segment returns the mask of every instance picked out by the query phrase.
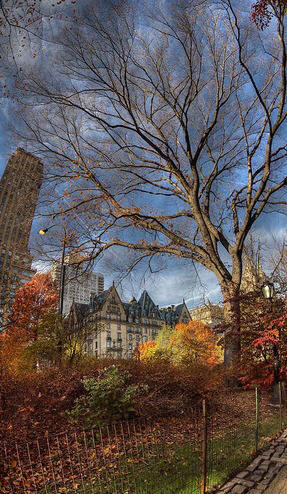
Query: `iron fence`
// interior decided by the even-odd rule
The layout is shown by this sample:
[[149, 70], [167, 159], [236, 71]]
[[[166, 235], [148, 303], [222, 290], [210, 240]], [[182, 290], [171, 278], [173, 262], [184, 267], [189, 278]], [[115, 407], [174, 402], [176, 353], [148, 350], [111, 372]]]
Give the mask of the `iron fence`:
[[191, 410], [189, 419], [182, 431], [180, 417], [173, 417], [160, 423], [143, 419], [117, 423], [112, 425], [98, 426], [90, 430], [74, 431], [51, 435], [47, 432], [31, 441], [8, 442], [1, 445], [2, 476], [0, 475], [1, 494], [148, 494], [197, 494], [207, 492], [209, 487], [220, 484], [232, 473], [242, 467], [254, 453], [259, 448], [286, 424], [286, 407], [270, 409], [270, 416], [260, 417], [260, 399], [257, 393], [254, 403], [254, 418], [250, 421], [240, 421], [220, 425], [204, 400], [200, 406]]

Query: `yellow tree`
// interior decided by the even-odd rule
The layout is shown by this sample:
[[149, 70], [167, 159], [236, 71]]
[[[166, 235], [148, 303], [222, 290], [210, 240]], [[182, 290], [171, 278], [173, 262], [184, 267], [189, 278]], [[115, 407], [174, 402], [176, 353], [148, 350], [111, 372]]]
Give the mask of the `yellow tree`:
[[176, 326], [176, 330], [171, 334], [170, 345], [172, 352], [172, 359], [174, 362], [178, 362], [185, 363], [183, 362], [198, 363], [212, 365], [219, 363], [219, 351], [216, 344], [216, 336], [213, 330], [207, 325], [199, 321], [191, 321], [187, 324], [181, 324]]
[[175, 329], [171, 329], [167, 332], [167, 328], [163, 328], [159, 333], [155, 341], [149, 341], [139, 346], [138, 350], [141, 360], [167, 360], [175, 364], [187, 364], [196, 363], [211, 366], [219, 363], [219, 350], [216, 344], [216, 336], [213, 330], [207, 325], [199, 321], [191, 321], [187, 324], [183, 324], [177, 325]]

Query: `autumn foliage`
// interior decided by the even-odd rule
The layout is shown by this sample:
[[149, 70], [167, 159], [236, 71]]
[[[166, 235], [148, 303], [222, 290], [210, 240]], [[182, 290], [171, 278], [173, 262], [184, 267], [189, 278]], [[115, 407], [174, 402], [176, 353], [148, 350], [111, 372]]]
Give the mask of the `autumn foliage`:
[[150, 355], [152, 355], [153, 350], [156, 348], [156, 344], [155, 341], [151, 340], [150, 341], [144, 342], [145, 343], [139, 345], [136, 352], [136, 356], [140, 356], [139, 357], [140, 360], [144, 360], [148, 359]]
[[0, 346], [1, 368], [3, 372], [8, 372], [13, 374], [18, 371], [22, 372], [21, 365], [21, 360], [28, 344], [33, 341], [37, 340], [39, 328], [42, 320], [50, 314], [56, 311], [58, 295], [56, 288], [49, 274], [36, 274], [31, 280], [18, 290], [11, 312], [9, 325], [6, 331], [0, 337]]
[[216, 336], [213, 330], [207, 325], [199, 321], [192, 321], [187, 324], [178, 324], [174, 330], [166, 328], [162, 329], [155, 341], [149, 341], [139, 346], [138, 352], [141, 360], [165, 360], [177, 365], [192, 364], [198, 364], [212, 366], [219, 363], [219, 350], [216, 344]]
[[274, 374], [275, 352], [278, 352], [281, 370], [281, 380], [286, 380], [287, 356], [287, 312], [283, 301], [279, 299], [273, 301], [272, 307], [267, 300], [260, 299], [256, 294], [251, 295], [243, 304], [242, 313], [244, 316], [242, 320], [241, 339], [241, 362], [239, 371], [242, 376], [241, 380], [246, 387], [254, 386], [270, 387], [274, 382]]
[[285, 11], [287, 4], [287, 0], [258, 0], [253, 4], [252, 9], [251, 16], [253, 21], [260, 30], [264, 30], [269, 24], [274, 14], [274, 9], [278, 11], [281, 14], [285, 13]]
[[9, 334], [21, 332], [25, 340], [28, 341], [37, 339], [38, 325], [43, 317], [47, 316], [51, 311], [55, 311], [57, 306], [58, 294], [54, 283], [50, 275], [46, 273], [42, 274], [36, 274], [30, 281], [25, 283], [23, 287], [18, 290], [12, 309], [10, 320], [10, 325], [8, 331]]
[[216, 347], [216, 335], [209, 326], [199, 321], [192, 321], [187, 324], [183, 324], [177, 325], [176, 330], [173, 334], [170, 342], [173, 348], [173, 352], [178, 361], [190, 361], [195, 363], [200, 362], [210, 365], [214, 365], [219, 363], [218, 349]]

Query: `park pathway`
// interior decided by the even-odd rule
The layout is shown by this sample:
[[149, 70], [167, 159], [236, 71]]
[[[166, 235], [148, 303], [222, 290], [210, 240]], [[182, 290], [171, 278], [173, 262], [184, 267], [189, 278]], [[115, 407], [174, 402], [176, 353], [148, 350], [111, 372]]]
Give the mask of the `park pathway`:
[[285, 430], [281, 436], [263, 453], [259, 456], [243, 471], [239, 473], [231, 480], [216, 491], [216, 494], [287, 494], [287, 430]]

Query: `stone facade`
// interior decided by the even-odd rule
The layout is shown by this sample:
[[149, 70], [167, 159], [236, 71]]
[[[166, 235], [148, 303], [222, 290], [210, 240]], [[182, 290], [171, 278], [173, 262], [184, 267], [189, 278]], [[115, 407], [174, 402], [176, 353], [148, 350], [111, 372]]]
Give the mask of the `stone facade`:
[[265, 280], [267, 280], [267, 277], [263, 270], [262, 266], [259, 262], [255, 263], [251, 259], [246, 253], [244, 259], [244, 267], [242, 277], [241, 286], [240, 288], [242, 293], [246, 293], [258, 291], [261, 287]]
[[86, 349], [87, 353], [100, 357], [125, 358], [132, 358], [136, 347], [141, 343], [154, 339], [161, 328], [165, 324], [172, 327], [179, 323], [186, 323], [190, 321], [189, 313], [184, 301], [179, 305], [160, 309], [153, 301], [145, 290], [138, 301], [134, 298], [128, 303], [122, 302], [114, 284], [110, 288], [98, 296], [91, 298], [90, 305], [86, 305], [73, 303], [69, 316], [70, 324], [77, 324], [89, 328], [87, 332], [90, 335], [86, 344]]
[[209, 303], [205, 305], [191, 310], [190, 311], [190, 316], [193, 321], [200, 321], [208, 325], [212, 328], [214, 328], [224, 321], [223, 312], [223, 308], [213, 304]]
[[39, 159], [30, 153], [26, 152], [22, 148], [18, 148], [10, 157], [0, 182], [0, 330], [5, 328], [9, 311], [14, 299], [17, 289], [32, 277], [35, 273], [31, 268], [32, 259], [28, 246], [31, 228], [35, 210], [42, 181], [43, 167]]

